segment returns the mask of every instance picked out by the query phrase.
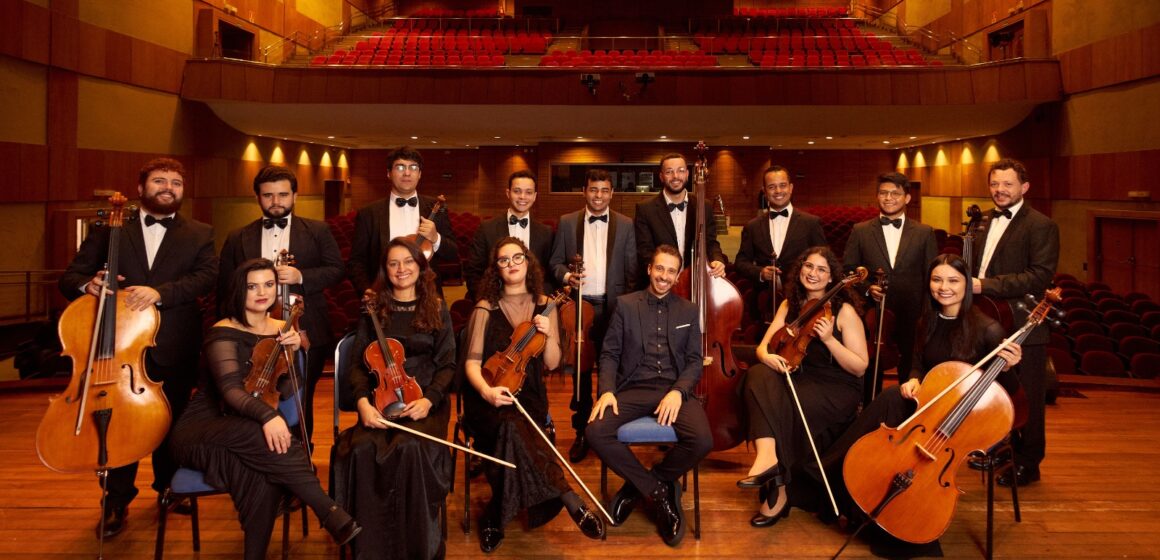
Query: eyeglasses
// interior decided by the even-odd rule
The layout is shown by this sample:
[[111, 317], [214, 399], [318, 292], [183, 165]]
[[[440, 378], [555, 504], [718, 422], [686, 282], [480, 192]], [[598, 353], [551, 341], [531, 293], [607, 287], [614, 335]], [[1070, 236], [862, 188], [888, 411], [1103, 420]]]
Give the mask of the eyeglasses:
[[526, 259], [526, 255], [523, 253], [518, 253], [508, 257], [500, 257], [495, 260], [496, 264], [501, 268], [506, 268], [510, 265], [520, 265], [524, 263]]
[[666, 169], [661, 171], [661, 175], [667, 177], [677, 175], [687, 174], [688, 171], [687, 168], [682, 167], [677, 169]]
[[400, 173], [409, 170], [413, 172], [417, 172], [421, 170], [421, 166], [417, 163], [407, 164], [398, 163], [393, 166], [393, 170]]
[[877, 195], [879, 198], [892, 199], [902, 199], [905, 195], [905, 191], [878, 191]]

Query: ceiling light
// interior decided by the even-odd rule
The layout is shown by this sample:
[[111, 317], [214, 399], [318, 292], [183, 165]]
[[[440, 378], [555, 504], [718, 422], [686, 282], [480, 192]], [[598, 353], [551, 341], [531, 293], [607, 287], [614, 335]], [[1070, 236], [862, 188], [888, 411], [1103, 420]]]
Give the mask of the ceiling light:
[[416, 140], [420, 137], [416, 136], [411, 136], [411, 137], [412, 140]]
[[890, 141], [888, 140], [883, 140], [882, 143], [885, 144], [890, 144]]
[[437, 141], [433, 140], [429, 141], [433, 144], [437, 144]]
[[743, 136], [742, 139], [745, 140], [749, 140], [750, 138], [750, 136]]
[[335, 139], [335, 136], [331, 135], [326, 137], [329, 139]]
[[826, 136], [825, 139], [827, 140], [831, 140], [834, 138], [831, 136]]
[[501, 139], [501, 136], [493, 136], [493, 139]]
[[917, 138], [916, 136], [910, 136], [909, 139], [913, 140]]
[[577, 136], [576, 139], [581, 139], [581, 140], [585, 138], [582, 136]]
[[810, 145], [814, 145], [815, 143], [815, 142], [811, 140], [811, 141], [806, 142]]
[[663, 140], [668, 138], [667, 137], [666, 135], [665, 135], [661, 135], [659, 138]]

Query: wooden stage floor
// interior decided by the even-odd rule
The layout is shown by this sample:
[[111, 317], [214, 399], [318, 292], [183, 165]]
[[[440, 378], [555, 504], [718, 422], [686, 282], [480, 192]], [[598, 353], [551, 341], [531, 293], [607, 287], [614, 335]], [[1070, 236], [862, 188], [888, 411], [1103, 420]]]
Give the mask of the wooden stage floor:
[[[1009, 491], [996, 492], [996, 556], [1026, 558], [1151, 558], [1160, 557], [1160, 491], [1150, 486], [1160, 478], [1160, 430], [1160, 394], [1084, 389], [1084, 397], [1064, 397], [1048, 409], [1049, 456], [1042, 467], [1043, 481], [1020, 490], [1023, 523], [1013, 522]], [[606, 542], [584, 539], [565, 514], [535, 531], [524, 530], [520, 519], [508, 527], [506, 540], [493, 558], [602, 558], [827, 558], [844, 542], [845, 534], [798, 509], [772, 529], [751, 529], [747, 522], [756, 505], [754, 491], [740, 491], [733, 485], [750, 464], [751, 454], [743, 447], [710, 456], [701, 466], [702, 540], [694, 540], [691, 530], [677, 549], [664, 546], [648, 518], [637, 511], [623, 527], [611, 528]], [[40, 465], [34, 450], [34, 433], [44, 411], [48, 393], [28, 391], [0, 395], [0, 558], [95, 558], [97, 546], [92, 530], [97, 520], [99, 494], [94, 475], [59, 475]], [[960, 486], [964, 490], [954, 520], [941, 541], [946, 557], [980, 558], [985, 540], [985, 491], [977, 472], [960, 472]], [[146, 559], [153, 554], [157, 523], [151, 471], [146, 461], [137, 482], [143, 492], [132, 506], [126, 531], [105, 545], [106, 558]], [[239, 558], [243, 539], [231, 502], [224, 495], [201, 500], [202, 558]], [[464, 535], [458, 522], [463, 513], [462, 470], [454, 493], [449, 496], [448, 558], [481, 557], [477, 531]], [[302, 539], [298, 517], [292, 522], [291, 558], [336, 557], [337, 549], [312, 516], [310, 537]], [[329, 428], [331, 380], [320, 383], [318, 445], [315, 458], [325, 483], [332, 436]], [[189, 518], [171, 514], [166, 541], [166, 558], [193, 558]], [[568, 426], [567, 382], [555, 377], [549, 383], [553, 416], [560, 427], [559, 444], [565, 453], [574, 436]], [[599, 493], [599, 463], [592, 454], [576, 469], [594, 491]], [[472, 509], [477, 517], [490, 491], [481, 477], [473, 482]], [[842, 557], [870, 557], [868, 546], [856, 540]], [[270, 558], [277, 558], [281, 550], [280, 528], [271, 541]], [[692, 519], [692, 491], [684, 494], [685, 510]], [[354, 423], [354, 414], [342, 417], [344, 427]], [[613, 492], [620, 481], [612, 474], [610, 484]]]

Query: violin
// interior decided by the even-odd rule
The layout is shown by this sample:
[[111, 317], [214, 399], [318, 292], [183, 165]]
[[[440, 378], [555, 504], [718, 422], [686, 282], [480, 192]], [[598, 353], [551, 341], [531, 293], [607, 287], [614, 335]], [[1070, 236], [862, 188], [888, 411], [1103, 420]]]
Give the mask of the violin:
[[404, 372], [405, 354], [401, 343], [396, 339], [385, 337], [378, 314], [379, 310], [377, 296], [373, 291], [364, 296], [363, 302], [372, 321], [376, 335], [376, 341], [368, 346], [364, 352], [364, 361], [377, 382], [372, 394], [374, 407], [387, 419], [395, 419], [401, 416], [403, 411], [409, 403], [423, 398], [423, 391], [414, 378]]
[[[279, 283], [277, 302], [270, 312], [270, 317], [285, 320], [288, 308], [296, 302], [301, 302], [301, 298], [297, 294], [292, 294], [289, 283]], [[289, 253], [287, 249], [281, 249], [274, 259], [275, 267], [288, 266], [293, 266], [297, 264], [294, 255]], [[306, 350], [310, 350], [310, 343], [306, 332], [302, 331], [299, 324], [299, 318], [294, 318], [293, 323], [293, 328], [299, 331], [301, 340], [301, 347]]]
[[[254, 347], [250, 361], [251, 369], [244, 381], [245, 392], [252, 397], [265, 401], [273, 408], [277, 408], [280, 395], [277, 386], [278, 381], [293, 368], [293, 358], [288, 348], [274, 338], [262, 338]], [[280, 332], [283, 335], [294, 329], [293, 325], [303, 312], [302, 303], [295, 303], [290, 308]]]
[[951, 361], [940, 364], [927, 373], [917, 392], [918, 410], [896, 428], [884, 426], [863, 437], [851, 447], [844, 461], [843, 470], [849, 494], [869, 517], [895, 538], [914, 543], [927, 543], [941, 536], [949, 525], [960, 492], [955, 482], [956, 474], [970, 452], [989, 449], [1011, 432], [1014, 418], [1012, 399], [995, 380], [1007, 362], [996, 354], [1011, 342], [1020, 343], [1045, 320], [1053, 305], [1061, 299], [1059, 289], [1049, 290], [1028, 317], [1027, 323], [976, 364]]
[[[1012, 308], [1008, 302], [980, 294], [975, 294], [973, 298], [973, 305], [979, 307], [985, 314], [994, 319], [1009, 333], [1014, 327], [1014, 318]], [[974, 242], [978, 232], [986, 230], [983, 221], [983, 213], [978, 205], [973, 204], [965, 211], [969, 221], [964, 223], [965, 229], [961, 235], [963, 242], [962, 257], [969, 267], [975, 267], [973, 260]], [[971, 277], [978, 277], [979, 270], [974, 270]]]
[[[592, 304], [582, 299], [581, 291], [578, 287], [576, 298], [561, 305], [559, 310], [562, 332], [562, 340], [564, 352], [562, 365], [571, 367], [574, 372], [590, 371], [593, 367], [595, 362], [595, 347], [588, 334], [594, 322], [595, 309]], [[570, 272], [574, 274], [584, 274], [584, 268], [581, 255], [575, 255], [569, 267]], [[579, 377], [575, 383], [579, 383]]]
[[[533, 321], [526, 321], [515, 327], [510, 344], [505, 350], [498, 351], [486, 360], [482, 367], [482, 378], [492, 387], [507, 387], [512, 395], [518, 395], [526, 377], [526, 367], [531, 360], [542, 354], [547, 342], [547, 335], [539, 331], [534, 325]], [[557, 291], [538, 315], [547, 317], [555, 307], [569, 301], [566, 288]]]
[[892, 336], [895, 326], [895, 316], [886, 306], [887, 293], [889, 289], [889, 280], [886, 273], [881, 267], [875, 270], [876, 284], [882, 289], [882, 297], [876, 306], [872, 307], [866, 312], [863, 321], [867, 331], [867, 338], [874, 341], [872, 349], [873, 357], [873, 366], [869, 397], [865, 405], [874, 399], [880, 386], [879, 380], [883, 372], [892, 368], [898, 367], [900, 357], [898, 347]]
[[868, 270], [863, 267], [857, 267], [819, 298], [807, 301], [798, 317], [793, 321], [784, 325], [772, 336], [767, 348], [767, 353], [776, 354], [784, 359], [791, 373], [799, 368], [811, 340], [815, 337], [814, 326], [821, 318], [833, 318], [830, 299], [851, 284], [862, 282], [868, 277]]
[[61, 315], [58, 330], [63, 349], [61, 354], [71, 358], [73, 373], [65, 392], [51, 398], [48, 409], [37, 430], [36, 447], [39, 458], [46, 467], [59, 472], [103, 471], [133, 463], [151, 452], [161, 444], [171, 424], [171, 409], [159, 383], [148, 378], [144, 365], [145, 350], [154, 344], [159, 325], [159, 313], [154, 306], [140, 312], [130, 309], [118, 284], [118, 268], [126, 198], [118, 192], [109, 199], [112, 207], [108, 214], [109, 235], [105, 281], [98, 296], [86, 294], [70, 303]]
[[[744, 408], [740, 398], [740, 384], [743, 377], [732, 352], [732, 334], [739, 329], [744, 307], [739, 291], [729, 280], [710, 276], [710, 256], [707, 251], [706, 211], [697, 207], [696, 235], [692, 261], [679, 275], [673, 291], [697, 305], [702, 337], [702, 348], [705, 361], [702, 375], [694, 392], [703, 405], [711, 428], [714, 450], [730, 449], [744, 441], [745, 428], [739, 413]], [[707, 198], [707, 177], [709, 172], [706, 154], [708, 150], [704, 142], [699, 142], [696, 148], [698, 159], [695, 166], [694, 186]], [[695, 204], [695, 198], [689, 193], [689, 204]]]
[[[408, 235], [402, 237], [416, 244], [426, 259], [430, 260], [434, 253], [434, 245], [432, 241], [415, 233]], [[433, 221], [438, 213], [443, 210], [446, 204], [446, 197], [441, 194], [436, 197], [436, 202], [432, 207], [427, 219]]]

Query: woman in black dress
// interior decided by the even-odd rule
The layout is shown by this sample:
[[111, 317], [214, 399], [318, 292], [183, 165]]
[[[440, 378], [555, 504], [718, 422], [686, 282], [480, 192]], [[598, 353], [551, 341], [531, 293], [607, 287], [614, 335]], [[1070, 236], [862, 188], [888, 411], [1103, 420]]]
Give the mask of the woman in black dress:
[[[334, 493], [340, 504], [351, 512], [366, 530], [353, 542], [354, 558], [430, 559], [444, 556], [441, 519], [452, 474], [449, 448], [405, 432], [385, 427], [372, 391], [379, 381], [371, 376], [362, 357], [365, 348], [378, 343], [371, 318], [364, 315], [357, 332], [349, 378], [350, 392], [357, 401], [360, 423], [340, 433], [333, 449]], [[408, 404], [394, 422], [440, 439], [446, 439], [450, 410], [447, 399], [455, 368], [455, 343], [449, 311], [439, 295], [427, 260], [414, 243], [397, 237], [387, 245], [382, 263], [382, 273], [375, 289], [380, 323], [385, 336], [399, 341], [407, 357], [402, 369], [423, 389], [423, 397]]]
[[[204, 343], [206, 365], [196, 393], [173, 429], [171, 447], [178, 464], [202, 471], [208, 484], [227, 491], [232, 497], [245, 533], [245, 559], [263, 559], [281, 502], [288, 492], [314, 511], [323, 525], [340, 545], [350, 541], [362, 528], [323, 491], [302, 443], [274, 407], [247, 394], [244, 385], [254, 347], [261, 339], [276, 338], [296, 353], [300, 340], [299, 333], [279, 334], [284, 322], [268, 317], [268, 311], [275, 302], [277, 286], [274, 264], [266, 259], [252, 259], [241, 264], [232, 277], [227, 301], [222, 303], [226, 316], [211, 328]], [[294, 395], [288, 375], [278, 382], [283, 400]]]
[[[860, 511], [846, 493], [842, 479], [843, 463], [849, 449], [863, 436], [877, 429], [880, 425], [897, 426], [911, 416], [917, 409], [916, 395], [927, 372], [943, 362], [958, 361], [974, 364], [998, 346], [1006, 336], [1001, 325], [972, 305], [971, 280], [967, 264], [959, 255], [939, 254], [928, 268], [929, 297], [924, 300], [923, 309], [917, 328], [910, 378], [905, 383], [887, 388], [867, 406], [847, 430], [821, 458], [842, 508], [849, 516], [860, 517]], [[902, 542], [882, 533], [868, 536], [874, 553], [888, 557], [942, 556], [938, 541], [917, 545]], [[1021, 360], [1021, 347], [1016, 343], [1012, 343], [997, 354], [1007, 362], [997, 380], [1011, 396], [1019, 389], [1018, 378], [1010, 370]]]
[[[760, 488], [761, 507], [749, 522], [755, 527], [770, 527], [790, 512], [790, 493], [786, 488], [795, 470], [813, 458], [806, 432], [785, 377], [786, 361], [780, 356], [766, 351], [772, 337], [781, 327], [797, 318], [807, 301], [819, 298], [835, 285], [841, 265], [828, 247], [821, 246], [808, 249], [799, 258], [787, 277], [798, 279], [787, 286], [785, 298], [757, 348], [759, 363], [748, 370], [742, 387], [749, 420], [749, 440], [754, 443], [756, 457], [747, 477], [737, 482], [741, 488]], [[811, 431], [810, 435], [821, 453], [840, 433], [854, 417], [861, 398], [862, 376], [868, 363], [865, 333], [858, 309], [858, 297], [851, 288], [838, 291], [831, 301], [833, 319], [819, 319], [814, 328], [815, 337], [809, 344], [799, 370], [793, 373], [794, 386]]]
[[[528, 510], [528, 525], [533, 528], [548, 522], [564, 507], [583, 533], [590, 538], [599, 539], [605, 534], [602, 520], [591, 512], [571, 489], [554, 454], [515, 406], [507, 391], [513, 391], [532, 418], [539, 421], [548, 419], [548, 403], [543, 377], [545, 372], [558, 366], [562, 356], [556, 311], [540, 316], [548, 301], [542, 292], [543, 272], [533, 253], [517, 238], [507, 237], [498, 242], [492, 251], [490, 264], [481, 281], [478, 302], [469, 321], [465, 369], [468, 382], [474, 390], [464, 388], [465, 423], [479, 450], [518, 465], [516, 470], [489, 463], [485, 464], [485, 473], [492, 488], [492, 496], [481, 522], [481, 549], [488, 554], [500, 545], [504, 536], [503, 527], [521, 510]], [[532, 320], [536, 329], [548, 337], [542, 356], [529, 362], [523, 387], [490, 387], [482, 376], [482, 363], [496, 352], [508, 347], [515, 327]]]

